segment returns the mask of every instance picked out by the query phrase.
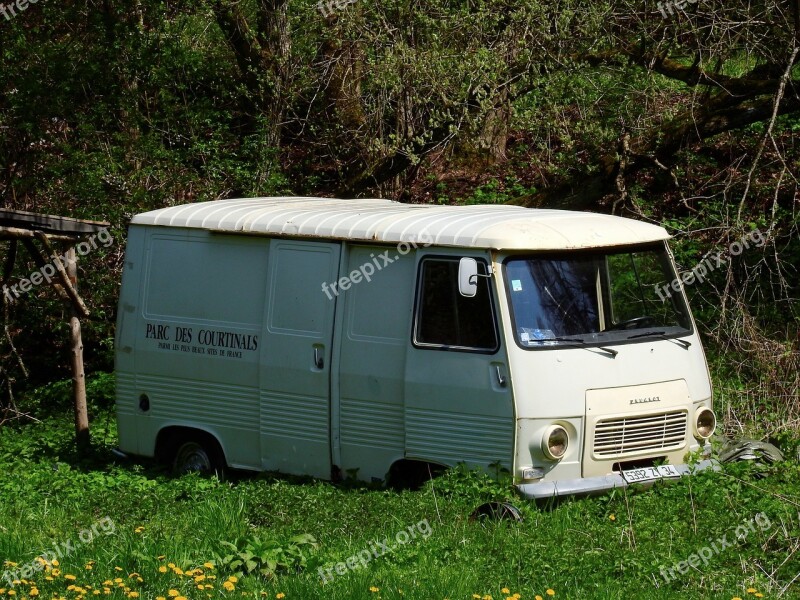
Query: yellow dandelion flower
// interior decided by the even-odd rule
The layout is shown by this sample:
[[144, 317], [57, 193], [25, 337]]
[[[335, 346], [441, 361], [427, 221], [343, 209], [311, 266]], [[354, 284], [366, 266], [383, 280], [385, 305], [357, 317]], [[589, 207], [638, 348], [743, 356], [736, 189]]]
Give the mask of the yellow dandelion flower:
[[507, 588], [502, 588], [500, 592], [507, 595], [510, 594], [510, 590]]
[[379, 588], [374, 586], [371, 586], [369, 589], [369, 591], [373, 593], [377, 593], [379, 590]]
[[184, 596], [180, 596], [176, 597], [176, 600], [186, 600], [188, 599]]
[[743, 600], [740, 597], [736, 596], [737, 597], [734, 597], [730, 600]]
[[166, 600], [166, 597], [162, 596], [158, 596], [157, 598], [156, 596], [156, 600]]
[[161, 565], [158, 569], [159, 572], [162, 573], [166, 573], [167, 571], [167, 567], [163, 565]]
[[32, 596], [37, 596], [39, 595], [39, 591], [38, 588], [34, 587], [32, 587], [29, 592], [29, 595]]
[[228, 591], [232, 591], [235, 589], [235, 585], [231, 582], [229, 581], [227, 581], [223, 583], [223, 587]]
[[516, 600], [512, 597], [514, 596], [508, 596], [504, 599], [507, 600]]
[[120, 567], [116, 566], [114, 568], [115, 571], [122, 571], [124, 570]]
[[285, 594], [281, 592], [281, 593], [276, 594], [276, 598], [280, 600], [280, 599], [285, 598]]
[[237, 576], [231, 576], [229, 577], [228, 577], [227, 581], [234, 583], [236, 583], [239, 581]]
[[536, 595], [535, 598], [535, 600], [543, 600], [542, 596], [538, 595]]
[[111, 593], [111, 589], [107, 587], [104, 587], [103, 589], [103, 593], [106, 595], [110, 595]]
[[71, 574], [67, 574], [63, 577], [66, 579], [72, 581], [76, 580], [76, 576]]
[[615, 515], [614, 514], [612, 514], [608, 516], [611, 521], [615, 521], [616, 519]]
[[214, 564], [210, 562], [206, 562], [202, 565], [207, 569], [214, 569]]
[[517, 593], [516, 593], [512, 596], [515, 600], [519, 600], [521, 598], [521, 594]]
[[131, 591], [128, 595], [129, 598], [137, 598], [139, 597], [139, 593], [135, 591]]
[[472, 598], [476, 600], [480, 600], [482, 597], [478, 594], [474, 594], [473, 593]]
[[174, 574], [179, 575], [183, 575], [184, 573], [182, 569], [176, 567], [176, 568], [173, 569]]
[[[51, 572], [54, 577], [58, 577], [61, 573], [62, 572], [58, 569], [53, 569], [52, 572]], [[54, 565], [55, 563], [57, 561], [54, 561]]]
[[178, 591], [174, 589], [170, 589], [168, 592], [168, 594], [169, 596], [174, 598], [179, 596], [180, 594]]
[[205, 576], [203, 575], [198, 575], [194, 577], [194, 581], [197, 583], [201, 582], [205, 580]]
[[552, 589], [547, 588], [546, 593], [549, 596], [553, 596], [555, 595], [555, 591]]
[[756, 589], [751, 587], [751, 588], [746, 589], [747, 593], [753, 594], [758, 591]]
[[54, 566], [59, 566], [60, 563], [59, 562], [57, 559], [55, 559], [50, 563]]
[[13, 590], [9, 590], [7, 593], [8, 596], [14, 596], [16, 595], [16, 591], [12, 589]]
[[165, 559], [165, 555], [159, 555], [157, 558], [157, 560], [163, 560]]
[[54, 578], [51, 576], [47, 576], [44, 578], [48, 581], [54, 581]]
[[196, 586], [198, 590], [202, 590], [204, 589], [204, 585], [200, 584], [199, 584]]
[[177, 566], [173, 563], [171, 562], [167, 564], [168, 568], [173, 569]]
[[758, 598], [763, 598], [764, 596], [764, 594], [762, 593], [755, 593], [754, 596]]

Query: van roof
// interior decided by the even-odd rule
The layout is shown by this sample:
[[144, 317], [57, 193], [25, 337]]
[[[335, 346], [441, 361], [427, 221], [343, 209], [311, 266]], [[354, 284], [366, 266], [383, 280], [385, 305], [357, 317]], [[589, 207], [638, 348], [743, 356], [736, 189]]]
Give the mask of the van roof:
[[664, 240], [670, 237], [663, 227], [620, 217], [591, 213], [544, 209], [532, 209], [508, 205], [447, 206], [424, 204], [408, 204], [382, 199], [344, 199], [289, 197], [234, 199], [188, 204], [160, 209], [136, 215], [131, 224], [204, 229], [218, 232], [391, 243], [414, 242], [418, 244], [473, 248], [549, 250], [613, 246]]

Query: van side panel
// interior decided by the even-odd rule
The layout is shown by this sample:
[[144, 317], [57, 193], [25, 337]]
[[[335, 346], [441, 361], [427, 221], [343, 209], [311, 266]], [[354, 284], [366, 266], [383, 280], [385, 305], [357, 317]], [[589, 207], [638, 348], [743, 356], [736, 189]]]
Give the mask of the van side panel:
[[388, 250], [392, 259], [397, 249], [372, 246], [350, 246], [346, 273], [361, 273], [361, 280], [344, 294], [345, 307], [340, 352], [338, 403], [338, 428], [342, 471], [358, 468], [358, 478], [366, 480], [376, 478], [383, 479], [392, 463], [405, 457], [405, 442], [404, 425], [405, 361], [410, 331], [414, 284], [414, 255], [398, 256], [389, 265], [379, 256]]
[[[405, 418], [407, 458], [424, 460], [450, 466], [463, 462], [469, 467], [487, 469], [492, 464], [511, 470], [515, 435], [515, 411], [505, 342], [503, 338], [495, 286], [496, 279], [488, 279], [490, 301], [487, 305], [489, 323], [493, 317], [496, 330], [496, 347], [492, 350], [460, 350], [447, 346], [425, 345], [414, 339], [408, 345], [405, 376]], [[484, 264], [491, 264], [490, 254], [477, 251], [467, 252], [457, 249], [428, 248], [418, 252], [418, 274], [427, 260], [452, 264], [452, 279], [440, 279], [434, 290], [446, 290], [453, 302], [449, 310], [442, 310], [445, 316], [450, 314], [463, 326], [469, 326], [471, 317], [457, 313], [458, 284], [456, 274], [460, 256], [472, 256]], [[418, 288], [413, 320], [421, 318], [420, 306], [427, 303]]]
[[[215, 436], [220, 443], [229, 465], [237, 467], [259, 468], [259, 395], [258, 366], [266, 288], [269, 240], [265, 238], [221, 235], [202, 230], [176, 229], [155, 227], [147, 229], [136, 326], [132, 344], [136, 359], [135, 395], [139, 439], [138, 454], [154, 455], [157, 435], [166, 426], [180, 426], [203, 430]], [[143, 394], [149, 399], [149, 410], [141, 411], [137, 401]]]
[[115, 335], [116, 404], [118, 425], [119, 446], [122, 451], [139, 455], [138, 419], [137, 415], [138, 395], [136, 388], [136, 355], [134, 351], [140, 318], [141, 292], [144, 276], [144, 244], [146, 228], [133, 225], [128, 230], [127, 248], [124, 261]]
[[270, 297], [266, 307], [264, 338], [261, 346], [260, 391], [261, 417], [260, 429], [261, 447], [261, 465], [264, 469], [329, 478], [331, 473], [330, 418], [330, 381], [332, 346], [336, 297], [327, 298], [322, 285], [338, 279], [340, 244], [308, 241], [274, 239], [271, 244], [268, 285]]

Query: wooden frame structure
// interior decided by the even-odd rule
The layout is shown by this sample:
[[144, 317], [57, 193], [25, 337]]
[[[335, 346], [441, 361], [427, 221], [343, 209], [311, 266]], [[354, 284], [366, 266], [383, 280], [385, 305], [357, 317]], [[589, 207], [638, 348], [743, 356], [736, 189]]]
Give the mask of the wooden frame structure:
[[[88, 318], [90, 313], [78, 293], [76, 245], [85, 238], [109, 227], [109, 223], [5, 209], [0, 209], [0, 240], [9, 242], [8, 254], [4, 257], [0, 283], [0, 289], [5, 316], [8, 303], [15, 301], [19, 293], [16, 286], [12, 286], [14, 293], [10, 292], [8, 287], [14, 267], [20, 243], [25, 247], [39, 269], [29, 280], [22, 280], [29, 285], [18, 285], [24, 294], [31, 289], [31, 282], [37, 286], [46, 283], [52, 287], [70, 308], [70, 329], [76, 440], [79, 448], [85, 448], [89, 443], [89, 431], [80, 318]], [[67, 249], [60, 257], [53, 247], [54, 242]], [[14, 350], [9, 334], [6, 328], [5, 334]], [[39, 249], [36, 242], [40, 244], [44, 252]]]

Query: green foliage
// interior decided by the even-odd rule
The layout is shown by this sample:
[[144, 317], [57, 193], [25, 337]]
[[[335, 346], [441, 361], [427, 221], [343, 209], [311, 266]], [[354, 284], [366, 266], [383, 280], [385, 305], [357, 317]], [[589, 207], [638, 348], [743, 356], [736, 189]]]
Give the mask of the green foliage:
[[[73, 541], [74, 552], [60, 559], [61, 574], [50, 581], [36, 576], [40, 597], [71, 596], [68, 585], [102, 590], [104, 581], [119, 578], [142, 598], [168, 597], [171, 589], [188, 598], [270, 597], [327, 599], [374, 598], [470, 598], [475, 594], [504, 598], [503, 587], [528, 599], [555, 589], [556, 598], [742, 598], [751, 586], [770, 598], [787, 585], [790, 598], [799, 566], [792, 551], [800, 534], [800, 517], [790, 500], [799, 496], [800, 465], [794, 460], [767, 468], [742, 463], [671, 482], [660, 482], [648, 490], [626, 489], [595, 498], [567, 499], [541, 509], [512, 495], [510, 487], [484, 473], [453, 469], [418, 492], [396, 492], [268, 476], [240, 477], [232, 483], [197, 477], [167, 478], [150, 463], [116, 462], [110, 451], [114, 443], [96, 446], [90, 464], [52, 455], [59, 442], [71, 438], [71, 421], [64, 415], [45, 418], [44, 423], [0, 430], [0, 469], [4, 473], [3, 501], [0, 505], [0, 558], [24, 565], [59, 542]], [[469, 514], [487, 500], [511, 500], [522, 511], [524, 522], [470, 521]], [[724, 535], [732, 545], [686, 573], [666, 581], [658, 570], [673, 567]], [[316, 567], [334, 565], [369, 552], [365, 566], [357, 562], [324, 584]], [[94, 536], [90, 543], [79, 543], [79, 533], [106, 516], [114, 522], [113, 532]], [[401, 541], [400, 535], [427, 518], [431, 534]], [[768, 517], [769, 526], [738, 529], [760, 514]], [[19, 585], [16, 595], [30, 597], [28, 585]], [[210, 582], [214, 588], [198, 590]]]
[[262, 539], [257, 536], [239, 540], [234, 543], [222, 541], [223, 553], [218, 556], [218, 565], [221, 570], [242, 577], [246, 575], [258, 575], [269, 578], [285, 572], [298, 572], [306, 568], [314, 550], [319, 547], [314, 536], [307, 534], [300, 534], [292, 537], [284, 543], [269, 539]]
[[494, 474], [470, 469], [465, 464], [461, 464], [456, 467], [448, 470], [440, 477], [434, 479], [427, 484], [431, 489], [445, 496], [471, 500], [478, 504], [490, 501], [502, 501], [514, 499], [515, 494], [510, 473], [495, 466]]

